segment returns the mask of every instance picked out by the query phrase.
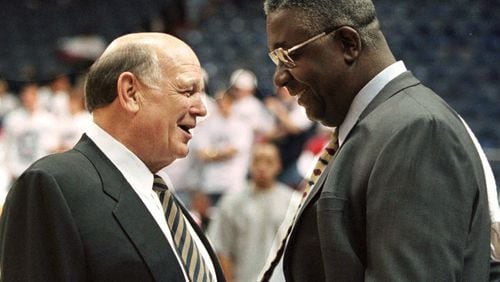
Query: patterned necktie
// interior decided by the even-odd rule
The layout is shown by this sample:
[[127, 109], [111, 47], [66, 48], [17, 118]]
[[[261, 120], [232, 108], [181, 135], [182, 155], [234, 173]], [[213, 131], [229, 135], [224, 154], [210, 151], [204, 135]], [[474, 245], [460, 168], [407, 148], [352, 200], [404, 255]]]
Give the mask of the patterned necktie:
[[279, 262], [284, 252], [286, 244], [294, 225], [296, 219], [302, 206], [307, 198], [308, 195], [312, 188], [335, 153], [339, 146], [338, 141], [338, 131], [336, 127], [332, 134], [331, 138], [329, 142], [322, 152], [309, 179], [306, 184], [302, 197], [301, 201], [297, 208], [297, 210], [291, 223], [287, 230], [286, 234], [281, 242], [281, 244], [275, 256], [266, 270], [262, 276], [262, 282], [266, 282], [270, 279], [275, 268]]
[[196, 244], [193, 240], [191, 235], [188, 229], [186, 220], [182, 213], [181, 209], [162, 178], [158, 175], [154, 175], [153, 189], [159, 196], [164, 210], [168, 225], [172, 235], [178, 254], [181, 258], [184, 264], [184, 267], [191, 281], [196, 282], [202, 282], [215, 281], [212, 276], [203, 258], [200, 254]]

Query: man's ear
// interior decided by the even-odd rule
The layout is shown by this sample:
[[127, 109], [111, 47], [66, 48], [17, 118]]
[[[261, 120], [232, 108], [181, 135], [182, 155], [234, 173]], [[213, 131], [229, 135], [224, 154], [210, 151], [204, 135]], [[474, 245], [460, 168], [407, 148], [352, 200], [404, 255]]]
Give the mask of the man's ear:
[[119, 100], [121, 106], [126, 110], [132, 112], [137, 112], [140, 107], [140, 99], [139, 82], [137, 78], [133, 73], [129, 72], [124, 72], [119, 75], [117, 82], [117, 96]]
[[336, 33], [336, 37], [340, 40], [341, 45], [345, 62], [350, 65], [354, 63], [358, 58], [361, 52], [362, 48], [362, 43], [360, 35], [354, 28], [348, 26], [344, 26], [339, 29]]

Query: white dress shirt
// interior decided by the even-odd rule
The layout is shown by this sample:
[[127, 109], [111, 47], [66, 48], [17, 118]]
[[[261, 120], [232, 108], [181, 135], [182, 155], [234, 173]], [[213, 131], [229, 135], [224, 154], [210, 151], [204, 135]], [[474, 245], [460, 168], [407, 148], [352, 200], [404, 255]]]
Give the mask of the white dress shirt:
[[379, 73], [364, 86], [355, 97], [352, 102], [348, 112], [343, 122], [339, 127], [339, 133], [338, 138], [339, 142], [339, 146], [341, 146], [352, 129], [358, 120], [361, 114], [366, 108], [368, 105], [389, 82], [407, 70], [403, 62], [399, 61], [389, 66]]
[[[190, 281], [184, 269], [182, 261], [180, 257], [177, 253], [176, 248], [163, 211], [162, 205], [156, 192], [152, 189], [154, 178], [153, 174], [139, 158], [122, 144], [93, 122], [92, 122], [86, 134], [118, 169], [137, 194], [161, 229], [177, 257], [178, 262], [183, 271], [186, 281]], [[215, 268], [205, 247], [189, 222], [186, 220], [187, 227], [200, 253], [206, 262], [213, 277], [216, 278]], [[171, 182], [167, 175], [161, 172], [161, 176], [171, 190]]]

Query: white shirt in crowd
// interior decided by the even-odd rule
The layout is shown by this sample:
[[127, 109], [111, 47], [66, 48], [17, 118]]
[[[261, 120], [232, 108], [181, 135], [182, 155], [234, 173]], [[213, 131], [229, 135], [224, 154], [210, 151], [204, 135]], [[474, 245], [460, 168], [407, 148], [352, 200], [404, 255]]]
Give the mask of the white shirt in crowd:
[[39, 110], [31, 114], [23, 108], [19, 108], [6, 115], [4, 122], [4, 130], [6, 146], [6, 162], [9, 172], [13, 177], [17, 177], [36, 160], [55, 151], [59, 143], [59, 137], [55, 117], [47, 112]]

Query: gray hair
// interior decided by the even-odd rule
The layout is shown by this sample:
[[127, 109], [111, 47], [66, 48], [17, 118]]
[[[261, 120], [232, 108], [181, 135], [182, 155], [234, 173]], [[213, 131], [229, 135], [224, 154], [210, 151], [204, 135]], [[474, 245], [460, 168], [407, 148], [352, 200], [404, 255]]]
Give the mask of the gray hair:
[[151, 87], [157, 86], [161, 79], [161, 69], [158, 57], [155, 49], [150, 45], [138, 43], [132, 43], [122, 46], [118, 46], [113, 50], [108, 53], [103, 55], [91, 66], [85, 82], [85, 100], [87, 109], [91, 112], [95, 109], [105, 106], [113, 102], [117, 95], [117, 81], [120, 74], [127, 71], [132, 73], [137, 76], [140, 81]]
[[304, 16], [297, 20], [301, 21], [301, 24], [310, 31], [312, 35], [329, 28], [345, 25], [355, 28], [360, 34], [362, 42], [369, 47], [374, 47], [377, 36], [379, 25], [374, 5], [371, 0], [265, 0], [264, 4], [264, 8], [266, 15], [284, 9], [296, 9], [301, 11]]

